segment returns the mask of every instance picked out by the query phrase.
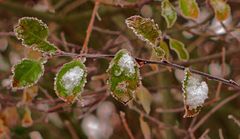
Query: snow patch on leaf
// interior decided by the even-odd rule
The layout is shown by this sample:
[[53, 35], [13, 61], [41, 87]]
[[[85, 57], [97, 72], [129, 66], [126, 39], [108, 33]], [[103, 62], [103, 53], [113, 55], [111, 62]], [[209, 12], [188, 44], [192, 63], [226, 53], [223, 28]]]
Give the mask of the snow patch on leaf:
[[135, 72], [134, 63], [135, 65], [134, 61], [135, 62], [133, 58], [127, 53], [124, 53], [126, 54], [122, 54], [124, 55], [120, 58], [118, 63], [120, 67], [124, 69], [125, 70], [127, 70], [130, 74], [134, 74]]
[[86, 78], [87, 74], [85, 65], [81, 61], [77, 59], [63, 65], [57, 74], [55, 79], [54, 86], [57, 96], [63, 100], [68, 103], [73, 103], [81, 94], [84, 87], [86, 83]]
[[61, 81], [63, 85], [65, 88], [66, 89], [70, 92], [74, 89], [75, 86], [79, 84], [80, 80], [83, 78], [84, 70], [79, 67], [74, 67], [64, 74]]
[[190, 110], [191, 109], [195, 109], [199, 106], [202, 106], [203, 102], [204, 104], [205, 99], [209, 98], [208, 97], [208, 87], [205, 81], [201, 82], [200, 81], [200, 80], [196, 78], [192, 77], [190, 77], [188, 82], [188, 86], [186, 88], [187, 95], [186, 104], [189, 105]]
[[185, 109], [185, 113], [184, 117], [193, 117], [197, 115], [200, 111], [202, 106], [203, 106], [204, 102], [208, 97], [208, 87], [205, 81], [201, 81], [201, 80], [193, 76], [192, 75], [189, 70], [190, 69], [186, 69], [185, 72], [185, 77], [183, 81], [183, 92]]

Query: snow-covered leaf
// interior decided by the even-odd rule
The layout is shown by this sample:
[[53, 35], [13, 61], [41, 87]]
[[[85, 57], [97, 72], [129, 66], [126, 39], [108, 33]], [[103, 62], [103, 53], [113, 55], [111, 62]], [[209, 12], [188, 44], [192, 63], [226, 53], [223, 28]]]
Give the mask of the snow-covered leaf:
[[193, 117], [197, 115], [200, 111], [204, 103], [205, 99], [209, 98], [208, 97], [208, 86], [205, 81], [201, 81], [201, 80], [193, 76], [189, 69], [186, 69], [185, 72], [185, 77], [182, 83], [182, 85], [184, 101], [185, 112], [184, 117]]
[[147, 88], [146, 88], [142, 85], [141, 85], [137, 88], [136, 93], [137, 99], [138, 99], [143, 108], [148, 115], [151, 110], [152, 95], [151, 94], [148, 90]]
[[170, 48], [176, 52], [178, 56], [179, 60], [185, 61], [189, 59], [189, 54], [186, 48], [185, 49], [185, 45], [181, 42], [177, 40], [170, 38], [169, 44], [170, 42]]
[[145, 41], [151, 45], [151, 46], [155, 46], [155, 44], [157, 40], [161, 35], [162, 34], [158, 26], [152, 19], [148, 18], [144, 18], [140, 16], [136, 15], [134, 16], [132, 16], [126, 19], [125, 21], [128, 27], [133, 30], [133, 31], [138, 37], [144, 41]]
[[79, 60], [74, 60], [70, 62], [65, 64], [64, 64], [57, 74], [54, 83], [55, 91], [59, 98], [60, 98], [66, 102], [69, 103], [73, 103], [82, 92], [86, 82], [86, 78], [87, 74], [85, 65]]
[[140, 125], [143, 135], [144, 135], [144, 139], [151, 139], [151, 131], [149, 125], [148, 126], [147, 122], [144, 121], [143, 116], [140, 116], [139, 121], [140, 119]]
[[43, 64], [38, 61], [37, 61], [30, 59], [24, 59], [14, 66], [13, 65], [12, 73], [13, 71], [12, 82], [12, 87], [16, 89], [20, 89], [32, 86], [33, 85], [38, 81], [43, 74], [44, 70], [44, 68]]
[[36, 18], [30, 17], [24, 17], [20, 19], [19, 20], [18, 24], [14, 27], [14, 31], [18, 39], [22, 40], [23, 45], [27, 47], [31, 47], [42, 52], [46, 52], [50, 54], [54, 54], [56, 52], [57, 48], [56, 46], [48, 42], [47, 40], [49, 33], [47, 25], [40, 20]]
[[170, 28], [173, 26], [177, 19], [177, 11], [176, 13], [174, 6], [168, 1], [170, 0], [163, 0], [161, 4], [161, 13], [165, 20], [167, 24], [167, 27]]
[[140, 78], [139, 67], [137, 63], [133, 57], [129, 54], [127, 50], [123, 49], [119, 51], [112, 60], [107, 71], [109, 76], [108, 83], [112, 96], [118, 100], [119, 101], [125, 104], [131, 100], [133, 99], [135, 90], [136, 90], [139, 85], [141, 81]]
[[224, 21], [225, 20], [229, 17], [231, 13], [231, 9], [229, 5], [227, 4], [225, 0], [210, 0], [210, 3], [214, 10], [216, 19], [220, 21]]
[[198, 18], [200, 11], [199, 12], [199, 7], [196, 1], [197, 0], [179, 0], [179, 7], [181, 11], [181, 13], [183, 16], [184, 17], [188, 19], [196, 20]]

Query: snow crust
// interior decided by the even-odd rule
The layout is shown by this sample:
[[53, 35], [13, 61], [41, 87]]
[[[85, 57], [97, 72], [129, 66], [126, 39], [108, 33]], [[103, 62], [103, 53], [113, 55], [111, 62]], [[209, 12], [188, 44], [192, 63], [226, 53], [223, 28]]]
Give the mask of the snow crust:
[[132, 58], [129, 54], [125, 53], [127, 54], [123, 54], [123, 55], [119, 60], [118, 65], [124, 69], [122, 70], [125, 70], [131, 74], [131, 75], [135, 73], [135, 69], [134, 64], [135, 66], [135, 62], [133, 58], [133, 56]]
[[199, 106], [202, 106], [203, 102], [204, 104], [205, 99], [209, 98], [208, 97], [208, 87], [205, 81], [199, 82], [201, 81], [197, 78], [195, 78], [191, 76], [188, 81], [188, 85], [186, 86], [186, 90], [187, 96], [186, 103], [189, 107], [191, 109], [195, 109]]
[[77, 66], [71, 69], [63, 75], [61, 82], [66, 90], [71, 91], [75, 88], [73, 87], [76, 87], [82, 79], [83, 78], [84, 70]]

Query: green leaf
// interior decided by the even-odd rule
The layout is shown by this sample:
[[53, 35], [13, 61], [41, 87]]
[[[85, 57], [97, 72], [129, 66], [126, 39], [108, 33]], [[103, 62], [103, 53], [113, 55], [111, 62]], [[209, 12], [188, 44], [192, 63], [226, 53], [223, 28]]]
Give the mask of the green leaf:
[[206, 83], [207, 82], [202, 81], [199, 79], [193, 76], [189, 69], [185, 69], [185, 75], [184, 79], [182, 83], [182, 87], [183, 93], [184, 103], [185, 113], [183, 117], [193, 117], [197, 115], [198, 115], [201, 110], [202, 106], [204, 103], [205, 99], [209, 98], [208, 97], [208, 87]]
[[154, 51], [156, 55], [157, 56], [162, 59], [163, 58], [167, 60], [169, 59], [170, 55], [170, 53], [167, 43], [162, 40], [160, 40], [159, 45], [155, 47], [153, 47], [154, 49]]
[[29, 59], [23, 59], [22, 61], [14, 66], [12, 70], [13, 74], [12, 81], [12, 87], [16, 89], [22, 89], [28, 87], [29, 87], [35, 84], [43, 74], [44, 70], [43, 64], [38, 61], [33, 60]]
[[32, 48], [42, 52], [46, 52], [50, 54], [54, 54], [55, 53], [57, 49], [56, 46], [55, 46], [47, 41], [48, 35], [49, 33], [47, 25], [40, 20], [36, 18], [30, 17], [24, 17], [20, 19], [19, 20], [18, 24], [14, 27], [14, 31], [18, 39], [22, 40], [23, 45], [27, 47], [32, 47]]
[[220, 21], [223, 21], [227, 19], [230, 15], [231, 14], [231, 10], [230, 6], [225, 2], [227, 1], [221, 0], [210, 0], [210, 3], [214, 10], [216, 19]]
[[161, 4], [161, 14], [164, 18], [167, 23], [167, 27], [170, 28], [173, 26], [177, 19], [177, 11], [176, 13], [174, 6], [168, 1], [170, 0], [163, 0]]
[[109, 76], [108, 83], [112, 96], [119, 101], [125, 104], [131, 100], [133, 99], [135, 91], [140, 84], [141, 80], [140, 79], [139, 67], [137, 63], [133, 57], [129, 54], [127, 50], [123, 49], [119, 51], [112, 60], [108, 69], [107, 72]]
[[128, 27], [133, 30], [133, 31], [138, 37], [144, 41], [148, 42], [151, 46], [155, 46], [157, 40], [161, 35], [161, 31], [159, 29], [158, 25], [154, 23], [154, 21], [149, 18], [144, 18], [140, 16], [136, 15], [134, 16], [132, 16], [126, 19], [126, 21], [125, 21]]
[[140, 103], [147, 114], [149, 114], [151, 110], [152, 96], [150, 92], [149, 92], [147, 88], [146, 88], [142, 85], [141, 85], [137, 88], [136, 93], [136, 95]]
[[81, 93], [82, 92], [86, 82], [86, 78], [87, 74], [85, 65], [79, 60], [74, 60], [70, 62], [63, 65], [57, 74], [55, 79], [54, 86], [57, 96], [63, 100], [68, 103], [72, 103], [75, 102], [75, 101]]
[[189, 54], [185, 47], [183, 43], [177, 40], [170, 38], [170, 43], [169, 41], [170, 45], [170, 48], [176, 52], [178, 56], [179, 59], [183, 61], [185, 61], [189, 59]]
[[197, 0], [179, 0], [179, 7], [183, 16], [188, 19], [196, 20], [198, 18], [200, 11], [199, 12], [199, 7], [196, 1]]

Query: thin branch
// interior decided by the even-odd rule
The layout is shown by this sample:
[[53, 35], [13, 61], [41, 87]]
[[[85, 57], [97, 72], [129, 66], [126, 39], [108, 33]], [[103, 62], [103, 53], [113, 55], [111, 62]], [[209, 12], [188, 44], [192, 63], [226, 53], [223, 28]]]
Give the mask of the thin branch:
[[74, 128], [71, 123], [70, 123], [67, 119], [64, 123], [67, 128], [69, 131], [71, 135], [72, 139], [80, 139], [77, 134]]
[[119, 31], [114, 31], [107, 29], [105, 29], [95, 26], [94, 25], [93, 30], [103, 33], [111, 35], [119, 35], [122, 33]]
[[210, 130], [208, 127], [199, 138], [200, 139], [205, 139]]
[[183, 129], [179, 128], [179, 127], [166, 124], [160, 121], [154, 117], [151, 116], [143, 112], [136, 107], [130, 107], [130, 109], [135, 111], [136, 112], [140, 115], [141, 115], [145, 118], [152, 122], [152, 123], [156, 123], [154, 124], [158, 125], [159, 128], [166, 129], [172, 129], [176, 132], [186, 134], [186, 131]]
[[[238, 90], [240, 90], [240, 86], [234, 81], [230, 79], [229, 80], [219, 77], [214, 76], [197, 70], [189, 68], [190, 72], [191, 72], [198, 75], [205, 77], [210, 80], [215, 80], [213, 81], [221, 82], [226, 85], [230, 86]], [[175, 69], [184, 70], [189, 67], [187, 67], [173, 63], [169, 62], [165, 60], [159, 61], [149, 60], [135, 57], [136, 61], [141, 65], [151, 64], [155, 64], [163, 66], [172, 68]], [[115, 55], [103, 54], [81, 54], [69, 53], [60, 51], [60, 52], [57, 53], [56, 56], [64, 56], [77, 57], [75, 56], [82, 57], [91, 58], [95, 59], [100, 58], [113, 58], [114, 56]]]
[[157, 107], [156, 112], [161, 113], [178, 113], [184, 111], [184, 108], [182, 107], [178, 108], [171, 108], [173, 109], [169, 108], [171, 109], [166, 109], [158, 108]]
[[15, 33], [13, 32], [0, 32], [0, 37], [5, 36], [15, 36]]
[[240, 95], [240, 93], [236, 93], [232, 95], [225, 99], [219, 103], [212, 109], [203, 117], [201, 119], [192, 129], [193, 132], [197, 130], [209, 117], [224, 105], [232, 100], [236, 98]]
[[89, 52], [88, 51], [88, 45], [92, 30], [95, 19], [95, 17], [97, 13], [99, 6], [100, 3], [99, 0], [96, 0], [95, 3], [95, 4], [92, 14], [89, 25], [88, 25], [86, 37], [84, 41], [83, 47], [81, 51], [81, 54]]
[[131, 131], [128, 125], [125, 117], [125, 113], [120, 111], [120, 117], [124, 127], [130, 139], [135, 139], [132, 132]]
[[[206, 63], [208, 61], [220, 58], [222, 57], [222, 52], [221, 52], [211, 55], [195, 59], [190, 60], [186, 62], [176, 62], [179, 64], [186, 65], [190, 65], [198, 63]], [[240, 49], [235, 49], [227, 51], [226, 50], [225, 56], [231, 56], [237, 54], [239, 54], [240, 50]]]
[[220, 139], [224, 139], [223, 133], [221, 128], [217, 131], [219, 131], [219, 137]]
[[235, 117], [232, 115], [228, 115], [228, 119], [232, 119], [240, 128], [240, 120], [239, 120]]

